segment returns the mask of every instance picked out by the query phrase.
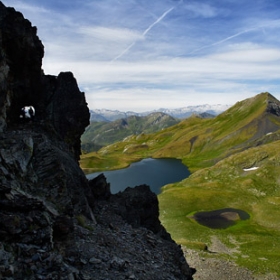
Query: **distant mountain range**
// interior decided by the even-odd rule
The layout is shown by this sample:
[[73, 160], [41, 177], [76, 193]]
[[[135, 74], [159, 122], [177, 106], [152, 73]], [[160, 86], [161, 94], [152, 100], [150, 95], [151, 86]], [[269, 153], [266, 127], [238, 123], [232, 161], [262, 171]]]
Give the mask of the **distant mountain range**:
[[90, 112], [91, 116], [90, 120], [91, 122], [82, 136], [82, 150], [85, 152], [96, 151], [105, 146], [121, 140], [130, 135], [138, 135], [142, 133], [153, 133], [173, 125], [193, 115], [197, 115], [201, 118], [212, 118], [226, 110], [231, 106], [227, 105], [223, 105], [219, 104], [215, 105], [211, 105], [205, 104], [206, 105], [192, 106], [175, 109], [164, 109], [164, 108], [148, 112], [138, 113], [130, 111], [126, 112], [122, 112], [117, 110], [100, 109], [92, 110]]
[[[82, 149], [84, 152], [97, 151], [102, 147], [113, 143], [117, 141], [120, 141], [126, 137], [132, 135], [138, 135], [142, 133], [153, 133], [173, 125], [177, 124], [180, 120], [169, 115], [164, 113], [158, 112], [151, 113], [146, 116], [138, 116], [132, 115], [127, 117], [119, 118], [113, 121], [108, 121], [108, 116], [111, 120], [113, 115], [109, 114], [108, 110], [106, 110], [107, 114], [107, 118], [95, 115], [94, 114], [96, 121], [92, 120], [90, 124], [86, 129], [84, 133], [81, 138], [82, 142]], [[123, 116], [115, 114], [114, 117], [118, 117]], [[117, 111], [110, 111], [113, 112], [119, 112]]]
[[90, 110], [91, 116], [91, 121], [114, 121], [120, 119], [126, 118], [132, 116], [146, 116], [152, 113], [161, 112], [169, 115], [175, 118], [183, 119], [187, 118], [193, 114], [203, 114], [201, 113], [213, 115], [215, 116], [227, 110], [231, 105], [215, 104], [216, 105], [204, 104], [205, 105], [189, 106], [175, 109], [171, 109], [161, 108], [157, 110], [143, 112], [139, 113], [131, 111], [123, 112], [116, 110], [102, 109], [98, 109]]
[[[80, 164], [87, 172], [91, 172], [124, 168], [136, 161], [146, 158], [174, 158], [181, 159], [191, 173], [189, 177], [179, 182], [163, 186], [158, 197], [162, 223], [178, 243], [202, 253], [204, 258], [211, 250], [213, 244], [222, 244], [223, 249], [217, 249], [215, 256], [224, 260], [224, 247], [227, 251], [227, 258], [246, 268], [253, 270], [255, 274], [267, 274], [258, 279], [279, 279], [280, 273], [279, 261], [280, 253], [276, 248], [280, 241], [280, 182], [279, 178], [280, 170], [280, 101], [270, 94], [265, 92], [239, 102], [214, 118], [203, 118], [197, 114], [180, 121], [176, 124], [152, 133], [133, 134], [120, 141], [104, 147], [94, 153], [90, 153], [82, 156]], [[211, 225], [202, 226], [194, 215], [204, 213], [205, 218]], [[226, 212], [217, 221], [216, 214], [211, 216], [207, 214], [222, 210]], [[226, 219], [230, 224], [225, 228], [218, 230], [211, 226], [221, 226]], [[234, 214], [237, 209], [245, 212], [247, 218], [243, 220], [241, 214]]]

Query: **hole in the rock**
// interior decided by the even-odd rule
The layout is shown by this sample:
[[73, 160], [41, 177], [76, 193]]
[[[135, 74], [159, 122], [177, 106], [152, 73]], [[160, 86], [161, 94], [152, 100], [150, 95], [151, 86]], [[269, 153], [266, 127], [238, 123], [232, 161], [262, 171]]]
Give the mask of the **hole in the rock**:
[[20, 119], [25, 120], [33, 120], [35, 116], [35, 110], [33, 106], [25, 106], [21, 108], [20, 113]]

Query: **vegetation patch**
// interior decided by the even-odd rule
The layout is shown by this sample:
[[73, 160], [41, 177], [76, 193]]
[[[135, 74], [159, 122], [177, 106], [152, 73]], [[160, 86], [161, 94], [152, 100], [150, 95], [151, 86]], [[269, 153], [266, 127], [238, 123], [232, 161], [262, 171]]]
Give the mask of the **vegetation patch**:
[[[278, 149], [280, 141], [272, 143], [259, 147], [249, 149], [218, 162], [215, 166], [197, 171], [188, 178], [178, 184], [171, 184], [164, 188], [159, 196], [161, 221], [176, 241], [186, 246], [192, 243], [204, 243], [210, 248], [212, 243], [211, 236], [215, 236], [230, 248], [235, 249], [226, 256], [232, 259], [242, 266], [247, 267], [257, 273], [263, 273], [272, 272], [280, 275], [280, 270], [276, 264], [279, 259], [279, 253], [277, 253], [277, 244], [280, 240], [280, 224], [278, 218], [280, 214], [279, 203], [279, 195], [280, 189], [278, 176], [280, 169], [275, 160], [279, 155]], [[198, 212], [209, 212], [227, 207], [241, 209], [250, 215], [250, 219], [240, 220], [235, 224], [224, 229], [213, 229], [202, 225], [189, 218]], [[260, 167], [258, 169], [245, 172], [242, 168], [253, 164]]]
[[[103, 148], [94, 154], [90, 162], [90, 156], [82, 156], [81, 165], [84, 169], [91, 164], [99, 168], [116, 169], [141, 159], [150, 157], [159, 158], [179, 158], [188, 168], [192, 174], [181, 182], [164, 186], [159, 196], [160, 218], [162, 223], [175, 241], [188, 247], [202, 251], [206, 248], [215, 248], [215, 243], [225, 244], [222, 251], [217, 250], [215, 257], [231, 259], [240, 265], [248, 268], [257, 273], [265, 274], [269, 272], [280, 276], [280, 269], [278, 265], [280, 254], [277, 248], [280, 242], [280, 182], [279, 178], [280, 170], [280, 118], [275, 113], [275, 108], [280, 106], [279, 101], [266, 92], [238, 103], [225, 112], [213, 119], [203, 119], [193, 116], [161, 131], [151, 134], [136, 135]], [[236, 220], [231, 226], [221, 229], [210, 228], [201, 224], [190, 218], [197, 213], [214, 211], [225, 208], [240, 209], [249, 215], [250, 219], [242, 219], [231, 211], [226, 212], [224, 218]], [[125, 147], [131, 148], [129, 153], [124, 153]], [[270, 109], [269, 104], [274, 104]]]

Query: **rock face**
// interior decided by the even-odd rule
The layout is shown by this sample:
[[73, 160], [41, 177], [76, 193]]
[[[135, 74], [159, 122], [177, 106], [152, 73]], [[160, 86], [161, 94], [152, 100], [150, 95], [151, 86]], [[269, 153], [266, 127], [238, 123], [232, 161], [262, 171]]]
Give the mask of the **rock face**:
[[272, 94], [267, 93], [268, 97], [267, 100], [268, 98], [267, 105], [267, 112], [273, 115], [280, 116], [280, 105], [278, 100], [271, 95]]
[[0, 106], [1, 110], [0, 131], [17, 124], [19, 119], [20, 109], [25, 106], [33, 106], [36, 110], [36, 118], [38, 121], [42, 120], [53, 126], [61, 138], [67, 143], [74, 154], [78, 158], [80, 149], [80, 136], [84, 129], [89, 123], [90, 114], [85, 101], [84, 93], [80, 92], [75, 79], [72, 73], [60, 73], [58, 77], [44, 75], [41, 70], [44, 48], [36, 33], [36, 28], [31, 26], [30, 22], [24, 19], [22, 15], [10, 8], [6, 8], [0, 2], [0, 27], [1, 31], [0, 38], [1, 43], [0, 62]]
[[[192, 272], [185, 260], [181, 248], [173, 242], [169, 235], [161, 225], [158, 218], [158, 204], [156, 196], [152, 194], [147, 186], [141, 186], [134, 189], [128, 189], [123, 193], [112, 196], [104, 175], [88, 182], [78, 163], [80, 152], [80, 137], [89, 122], [89, 112], [84, 95], [80, 90], [72, 73], [61, 73], [57, 76], [44, 75], [41, 67], [44, 48], [36, 33], [36, 28], [18, 12], [11, 8], [6, 8], [0, 1], [0, 279], [192, 279]], [[33, 121], [19, 119], [20, 109], [25, 106], [34, 106], [36, 113]]]
[[0, 27], [1, 31], [0, 36], [1, 45], [0, 60], [0, 89], [1, 93], [0, 97], [1, 113], [1, 123], [0, 128], [2, 132], [9, 122], [11, 123], [17, 120], [19, 111], [23, 106], [37, 103], [41, 95], [41, 65], [44, 52], [44, 48], [41, 42], [36, 35], [36, 28], [31, 26], [30, 22], [25, 20], [20, 13], [16, 13], [13, 9], [6, 9], [2, 3], [0, 3]]

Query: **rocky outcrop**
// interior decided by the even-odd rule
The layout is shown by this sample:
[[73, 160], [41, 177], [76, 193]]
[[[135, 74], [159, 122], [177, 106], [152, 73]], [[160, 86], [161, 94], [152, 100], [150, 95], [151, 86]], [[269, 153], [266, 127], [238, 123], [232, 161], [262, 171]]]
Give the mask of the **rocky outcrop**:
[[80, 149], [80, 136], [89, 122], [90, 114], [85, 100], [84, 93], [80, 92], [75, 79], [72, 73], [61, 73], [57, 76], [44, 75], [41, 68], [44, 52], [44, 48], [41, 42], [37, 36], [37, 31], [36, 27], [32, 27], [30, 22], [23, 17], [21, 13], [17, 12], [12, 8], [6, 8], [0, 1], [0, 27], [1, 31], [0, 36], [1, 45], [0, 58], [0, 106], [1, 110], [0, 125], [0, 131], [14, 126], [18, 124], [21, 107], [32, 105], [35, 108], [37, 121], [43, 121], [50, 124], [55, 130], [64, 142], [68, 144], [70, 149], [77, 159], [79, 157]]
[[271, 114], [276, 116], [280, 116], [280, 104], [278, 100], [270, 94], [269, 93], [265, 93], [267, 94], [267, 109], [266, 111]]
[[42, 89], [40, 81], [41, 79], [41, 68], [44, 51], [44, 47], [36, 34], [36, 27], [32, 27], [30, 22], [24, 19], [22, 15], [11, 8], [6, 8], [0, 1], [0, 40], [1, 44], [0, 57], [0, 97], [1, 119], [0, 130], [2, 131], [9, 124], [15, 122], [18, 118], [20, 110], [23, 106], [37, 103], [38, 99], [40, 99]]
[[149, 186], [145, 185], [141, 185], [133, 188], [128, 187], [124, 191], [117, 194], [111, 198], [111, 201], [114, 201], [115, 204], [119, 205], [115, 210], [116, 213], [120, 215], [123, 219], [136, 228], [140, 227], [144, 227], [150, 230], [156, 234], [161, 235], [166, 239], [172, 240], [169, 235], [168, 235], [158, 219], [159, 215], [158, 199], [155, 193], [151, 192]]
[[42, 91], [42, 97], [38, 103], [37, 111], [39, 109], [39, 119], [44, 119], [51, 123], [60, 136], [70, 147], [77, 160], [79, 158], [81, 145], [80, 138], [89, 122], [90, 115], [84, 95], [79, 89], [76, 80], [71, 72], [64, 72], [66, 73], [61, 73], [56, 77], [48, 75], [49, 76], [43, 76], [42, 81], [43, 88]]
[[[185, 260], [180, 247], [174, 243], [159, 222], [157, 199], [147, 186], [141, 186], [135, 189], [129, 189], [119, 195], [111, 195], [109, 186], [104, 175], [88, 182], [78, 163], [80, 152], [80, 137], [89, 121], [89, 112], [84, 95], [79, 89], [73, 74], [68, 72], [61, 73], [57, 76], [44, 75], [41, 66], [44, 48], [36, 33], [36, 28], [31, 26], [30, 22], [12, 8], [6, 8], [0, 1], [0, 226], [0, 279], [157, 279], [192, 279], [192, 272]], [[19, 118], [21, 108], [26, 105], [34, 107], [36, 112], [34, 120], [24, 120]]]

